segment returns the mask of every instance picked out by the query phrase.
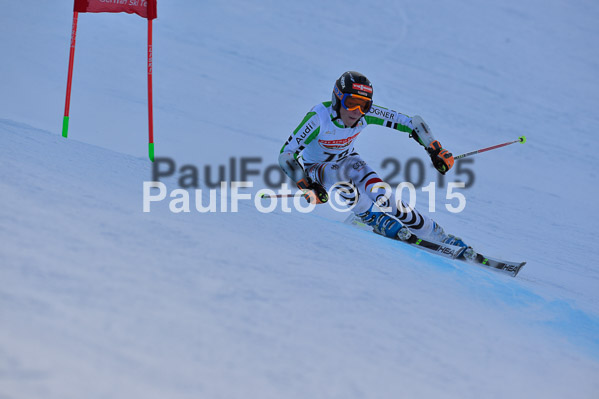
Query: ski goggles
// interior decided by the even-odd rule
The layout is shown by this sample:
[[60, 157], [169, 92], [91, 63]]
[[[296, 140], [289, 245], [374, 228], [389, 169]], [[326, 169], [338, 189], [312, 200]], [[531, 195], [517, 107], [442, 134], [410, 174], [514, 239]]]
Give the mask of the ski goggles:
[[372, 101], [370, 98], [356, 94], [348, 93], [343, 93], [335, 86], [335, 92], [336, 96], [340, 99], [340, 103], [345, 109], [349, 111], [353, 111], [359, 109], [362, 114], [366, 114], [370, 109], [372, 105]]

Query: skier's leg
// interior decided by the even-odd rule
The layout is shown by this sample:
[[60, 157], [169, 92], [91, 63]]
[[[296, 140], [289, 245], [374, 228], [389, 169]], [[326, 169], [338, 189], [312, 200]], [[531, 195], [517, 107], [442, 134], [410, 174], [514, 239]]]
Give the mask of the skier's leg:
[[408, 227], [410, 231], [420, 237], [455, 245], [468, 246], [459, 238], [445, 233], [443, 228], [427, 215], [422, 214], [402, 201], [400, 207], [391, 187], [383, 185], [383, 181], [379, 176], [356, 152], [351, 155], [337, 163], [329, 163], [313, 164], [306, 168], [311, 179], [320, 183], [328, 190], [335, 186], [341, 186], [345, 184], [350, 187], [342, 196], [347, 200], [349, 205], [353, 206], [352, 211], [366, 223], [374, 227], [376, 232], [394, 238], [399, 234], [405, 238], [410, 234], [401, 230], [402, 225]]
[[375, 171], [367, 164], [363, 161], [358, 154], [348, 158], [349, 167], [346, 167], [348, 177], [356, 187], [360, 196], [358, 203], [354, 209], [355, 214], [359, 214], [370, 209], [374, 203], [387, 214], [392, 216], [418, 236], [425, 237], [433, 231], [435, 222], [426, 215], [422, 214], [415, 209], [409, 207], [402, 201], [400, 206], [391, 186], [385, 185], [383, 181]]
[[[341, 189], [340, 196], [345, 199], [348, 205], [352, 207], [352, 211], [366, 223], [372, 226], [377, 233], [393, 238], [397, 238], [398, 232], [402, 237], [406, 238], [411, 234], [405, 229], [400, 233], [403, 226], [396, 217], [392, 216], [397, 208], [392, 206], [387, 208], [393, 200], [385, 197], [385, 190], [379, 185], [383, 182], [378, 176], [356, 152], [350, 156], [335, 163], [321, 163], [309, 165], [306, 169], [307, 174], [310, 179], [319, 183], [329, 190], [333, 188]], [[386, 212], [382, 212], [373, 204], [377, 201]]]
[[[402, 201], [399, 203], [391, 187], [383, 185], [383, 181], [378, 175], [356, 152], [338, 163], [320, 164], [312, 169], [312, 174], [328, 191], [332, 187], [348, 181], [355, 191], [348, 191], [345, 196], [353, 206], [352, 211], [366, 223], [373, 226], [375, 232], [392, 238], [407, 239], [411, 232], [420, 237], [455, 245], [468, 246], [459, 238], [445, 233], [443, 228], [431, 218], [410, 207]], [[463, 254], [468, 258], [476, 258], [476, 252], [469, 247]], [[383, 212], [376, 208], [382, 208]]]

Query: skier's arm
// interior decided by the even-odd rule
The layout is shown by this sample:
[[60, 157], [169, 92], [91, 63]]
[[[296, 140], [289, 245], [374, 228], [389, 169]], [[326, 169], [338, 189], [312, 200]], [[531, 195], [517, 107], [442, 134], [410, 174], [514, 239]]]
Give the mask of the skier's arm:
[[[435, 139], [423, 119], [419, 116], [410, 117], [402, 113], [379, 106], [373, 104], [367, 115], [364, 117], [368, 125], [378, 125], [382, 126], [403, 132], [409, 133], [411, 137], [424, 147], [428, 147]], [[419, 135], [417, 132], [424, 132]]]
[[365, 117], [367, 124], [374, 124], [409, 133], [411, 137], [426, 149], [435, 167], [440, 173], [445, 174], [453, 166], [454, 160], [452, 154], [442, 147], [440, 143], [434, 137], [430, 129], [424, 120], [419, 116], [410, 117], [401, 113], [378, 106], [374, 105]]
[[304, 170], [298, 160], [296, 155], [293, 153], [285, 151], [280, 153], [279, 156], [278, 161], [281, 168], [285, 173], [286, 175], [290, 177], [292, 181], [296, 182], [300, 180], [304, 177]]
[[280, 166], [285, 173], [296, 183], [305, 177], [303, 168], [297, 159], [308, 143], [312, 141], [320, 132], [320, 122], [316, 112], [309, 112], [287, 140], [281, 149], [278, 160]]
[[328, 194], [325, 188], [319, 184], [310, 180], [306, 175], [304, 170], [298, 159], [302, 152], [309, 143], [317, 137], [320, 131], [320, 124], [318, 116], [315, 112], [309, 112], [300, 124], [291, 135], [281, 149], [278, 160], [281, 168], [296, 184], [304, 193], [306, 200], [317, 204], [328, 202]]
[[378, 125], [382, 126], [403, 132], [411, 133], [413, 130], [412, 118], [399, 112], [382, 107], [373, 104], [370, 109], [367, 115], [363, 116], [368, 125]]
[[414, 128], [410, 136], [423, 146], [424, 146], [429, 155], [434, 166], [441, 174], [445, 174], [454, 165], [454, 159], [452, 153], [442, 147], [439, 141], [435, 139], [430, 128], [422, 118], [416, 115], [417, 116], [412, 117], [412, 123]]

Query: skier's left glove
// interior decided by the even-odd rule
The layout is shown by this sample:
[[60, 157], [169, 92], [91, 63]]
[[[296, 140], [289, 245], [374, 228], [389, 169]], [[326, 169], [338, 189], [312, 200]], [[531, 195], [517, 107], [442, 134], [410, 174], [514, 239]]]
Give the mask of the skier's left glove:
[[297, 182], [298, 188], [302, 190], [304, 194], [303, 195], [309, 203], [321, 204], [327, 202], [329, 198], [328, 194], [325, 188], [321, 185], [315, 182], [311, 182], [306, 178], [304, 178]]
[[439, 141], [435, 140], [429, 145], [426, 149], [430, 156], [434, 166], [440, 173], [444, 175], [447, 171], [451, 169], [454, 163], [454, 158], [452, 154], [447, 149], [443, 149]]

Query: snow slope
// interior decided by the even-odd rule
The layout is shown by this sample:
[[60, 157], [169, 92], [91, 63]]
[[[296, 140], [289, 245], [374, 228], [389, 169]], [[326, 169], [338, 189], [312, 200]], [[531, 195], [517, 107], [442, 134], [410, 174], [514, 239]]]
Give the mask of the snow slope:
[[[316, 397], [388, 397], [400, 395], [430, 397], [496, 397], [517, 396], [562, 397], [575, 392], [581, 397], [592, 397], [597, 388], [599, 349], [596, 339], [598, 316], [580, 311], [548, 290], [541, 290], [533, 277], [514, 279], [441, 259], [312, 214], [261, 214], [244, 201], [238, 214], [172, 214], [164, 203], [143, 214], [141, 210], [141, 186], [149, 164], [141, 159], [108, 151], [23, 125], [2, 120], [2, 180], [2, 322], [0, 355], [4, 397]], [[306, 241], [299, 254], [294, 240]]]
[[[476, 183], [464, 192], [469, 203], [458, 216], [444, 210], [444, 190], [438, 190], [435, 219], [486, 253], [529, 262], [516, 279], [429, 255], [341, 224], [345, 215], [321, 207], [311, 214], [277, 211], [263, 215], [247, 200], [236, 213], [171, 213], [167, 201], [153, 204], [151, 213], [142, 212], [142, 182], [150, 180], [152, 167], [145, 157], [144, 20], [126, 15], [80, 15], [69, 140], [60, 137], [72, 2], [39, 2], [27, 10], [19, 2], [3, 2], [0, 17], [0, 86], [0, 398], [151, 397], [270, 398], [341, 397], [496, 397], [595, 398], [599, 393], [599, 308], [596, 235], [598, 180], [592, 151], [599, 103], [597, 40], [599, 6], [592, 2], [536, 1], [483, 4], [474, 1], [399, 3], [373, 1], [359, 15], [353, 2], [232, 2], [207, 4], [181, 0], [160, 3], [155, 27], [154, 68], [157, 155], [198, 166], [225, 164], [230, 157], [262, 157], [261, 167], [275, 162], [279, 147], [314, 103], [329, 99], [333, 81], [346, 69], [360, 70], [373, 80], [377, 104], [425, 117], [442, 143], [456, 154], [527, 135], [530, 142], [479, 155], [472, 165]], [[386, 175], [380, 161], [387, 157], [427, 159], [412, 139], [372, 126], [357, 141], [361, 155]], [[177, 188], [177, 177], [164, 180], [170, 190]], [[426, 211], [426, 197], [419, 191], [418, 206]], [[438, 178], [427, 168], [426, 180]]]

